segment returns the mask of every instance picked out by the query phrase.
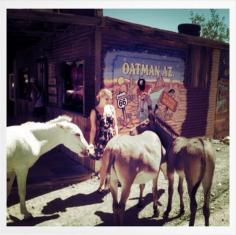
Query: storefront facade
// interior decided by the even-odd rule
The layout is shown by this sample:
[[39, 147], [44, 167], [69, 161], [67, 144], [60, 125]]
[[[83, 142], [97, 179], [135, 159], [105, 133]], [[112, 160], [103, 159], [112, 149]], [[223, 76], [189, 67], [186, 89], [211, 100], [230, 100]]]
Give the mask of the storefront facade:
[[[31, 78], [36, 79], [43, 92], [47, 111], [43, 119], [47, 120], [61, 114], [67, 114], [73, 117], [73, 121], [79, 125], [88, 140], [90, 126], [89, 117], [90, 110], [96, 105], [96, 95], [100, 88], [105, 87], [113, 91], [113, 103], [116, 108], [120, 133], [126, 133], [133, 127], [146, 118], [148, 106], [157, 107], [157, 113], [160, 118], [171, 126], [179, 134], [185, 136], [203, 136], [220, 138], [229, 134], [229, 59], [229, 45], [197, 37], [160, 30], [103, 17], [100, 10], [94, 10], [89, 16], [70, 12], [71, 15], [56, 12], [31, 10], [31, 26], [41, 23], [43, 14], [47, 29], [39, 28], [45, 34], [52, 29], [53, 33], [34, 42], [30, 46], [19, 48], [12, 53], [8, 61], [8, 125], [34, 119], [31, 114], [33, 109], [28, 90]], [[20, 21], [27, 25], [27, 19], [23, 19], [26, 14], [25, 10], [13, 10], [8, 12], [8, 19], [10, 28], [8, 40], [12, 40], [13, 24]], [[93, 168], [93, 164], [88, 160], [81, 160], [83, 164]], [[145, 81], [143, 88], [138, 85], [140, 80]], [[35, 34], [31, 28], [31, 35]], [[58, 17], [55, 23], [55, 16]]]

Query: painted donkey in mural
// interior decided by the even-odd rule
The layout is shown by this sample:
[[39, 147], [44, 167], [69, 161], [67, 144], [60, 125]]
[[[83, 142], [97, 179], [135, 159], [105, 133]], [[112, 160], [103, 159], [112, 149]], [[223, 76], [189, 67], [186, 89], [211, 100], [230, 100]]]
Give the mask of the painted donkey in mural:
[[71, 122], [71, 118], [67, 116], [60, 116], [46, 123], [34, 122], [28, 122], [21, 125], [7, 127], [7, 177], [8, 181], [7, 186], [7, 196], [9, 195], [15, 178], [17, 178], [18, 190], [20, 201], [20, 210], [25, 220], [33, 216], [27, 211], [25, 200], [27, 175], [29, 170], [39, 158], [42, 155], [58, 145], [62, 144], [74, 152], [79, 154], [81, 156], [88, 156], [89, 152], [89, 146], [83, 135], [83, 134], [78, 126]]
[[166, 150], [166, 155], [164, 160], [167, 164], [167, 175], [169, 184], [168, 189], [168, 203], [167, 208], [164, 214], [164, 218], [168, 218], [170, 212], [172, 208], [172, 202], [174, 178], [175, 169], [179, 176], [178, 191], [180, 198], [180, 214], [184, 214], [183, 189], [183, 181], [185, 176], [187, 184], [188, 192], [190, 200], [190, 220], [189, 225], [193, 227], [195, 220], [195, 216], [197, 208], [196, 193], [199, 187], [200, 183], [202, 183], [204, 196], [204, 201], [203, 212], [205, 219], [205, 225], [209, 227], [209, 222], [210, 212], [209, 208], [210, 194], [213, 177], [214, 173], [215, 163], [214, 151], [210, 142], [202, 138], [187, 138], [178, 136], [170, 127], [157, 117], [150, 113], [149, 118], [131, 131], [131, 135], [139, 134], [147, 130], [151, 130], [158, 134]]
[[[129, 196], [132, 184], [141, 184], [140, 198], [139, 203], [141, 203], [142, 192], [143, 190], [142, 185], [151, 180], [153, 180], [153, 203], [154, 215], [158, 217], [159, 213], [157, 206], [157, 184], [161, 160], [166, 151], [161, 144], [159, 137], [154, 133], [150, 131], [147, 131], [137, 136], [123, 135], [113, 137], [107, 144], [101, 161], [100, 178], [100, 188], [104, 184], [106, 177], [109, 175], [110, 189], [113, 199], [113, 210], [115, 222], [118, 226], [123, 224], [123, 220], [126, 202]], [[118, 203], [118, 180], [121, 184], [121, 197]]]

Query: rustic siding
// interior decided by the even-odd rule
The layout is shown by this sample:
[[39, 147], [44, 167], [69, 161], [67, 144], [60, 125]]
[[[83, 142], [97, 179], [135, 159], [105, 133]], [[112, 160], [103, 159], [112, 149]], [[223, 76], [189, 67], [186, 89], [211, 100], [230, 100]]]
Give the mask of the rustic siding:
[[229, 56], [227, 52], [223, 50], [220, 51], [219, 68], [217, 86], [217, 98], [215, 104], [216, 108], [215, 115], [215, 126], [214, 124], [215, 129], [214, 136], [216, 138], [224, 138], [224, 137], [229, 135], [229, 83]]
[[214, 87], [217, 81], [215, 80], [217, 75], [215, 69], [218, 65], [218, 61], [216, 61], [216, 57], [210, 48], [203, 47], [191, 45], [189, 53], [189, 60], [187, 72], [188, 77], [185, 82], [186, 84], [186, 103], [187, 101], [186, 117], [183, 123], [182, 128], [182, 135], [190, 137], [197, 136], [204, 136], [213, 137], [214, 130], [212, 127], [212, 123], [214, 123], [215, 103], [214, 99], [216, 98], [215, 93]]
[[[91, 95], [94, 90], [94, 77], [93, 56], [92, 52], [93, 46], [93, 31], [89, 31], [81, 34], [79, 33], [68, 33], [63, 35], [55, 40], [53, 44], [53, 49], [50, 54], [48, 61], [54, 64], [58, 67], [61, 66], [62, 62], [69, 61], [81, 60], [85, 60], [85, 100], [86, 103], [85, 108], [85, 116], [88, 116], [90, 109], [93, 104], [90, 103]], [[57, 86], [58, 89], [61, 89], [61, 85], [62, 79], [60, 72], [60, 68], [57, 70], [59, 71], [54, 71], [56, 79], [59, 84]], [[61, 106], [62, 97], [59, 96], [59, 107]], [[62, 93], [59, 91], [59, 95]]]
[[220, 51], [216, 49], [214, 50], [213, 51], [211, 69], [211, 76], [210, 93], [208, 99], [209, 99], [210, 107], [208, 111], [207, 124], [206, 135], [212, 137], [214, 136], [214, 125], [215, 121], [216, 105], [217, 87], [218, 78], [219, 74], [219, 65]]
[[[61, 114], [67, 114], [72, 117], [74, 122], [80, 127], [86, 138], [89, 142], [89, 121], [88, 117], [91, 109], [94, 107], [95, 99], [94, 65], [95, 61], [94, 53], [95, 47], [93, 31], [89, 30], [82, 32], [73, 31], [71, 32], [63, 33], [59, 35], [53, 40], [49, 40], [36, 45], [28, 50], [18, 54], [18, 58], [15, 69], [17, 74], [18, 69], [25, 66], [30, 68], [30, 76], [35, 77], [36, 73], [35, 62], [42, 53], [47, 58], [48, 64], [48, 87], [56, 90], [55, 94], [51, 95], [50, 93], [47, 98], [48, 102], [47, 110], [48, 112], [47, 119], [51, 119]], [[62, 109], [62, 87], [63, 79], [61, 69], [62, 64], [67, 61], [73, 61], [75, 60], [85, 60], [85, 103], [85, 111], [84, 115], [74, 112], [72, 112]], [[29, 101], [17, 100], [16, 103], [16, 115], [22, 115], [21, 120], [22, 122], [28, 120], [22, 116], [24, 115], [30, 116], [32, 112], [32, 105]], [[74, 153], [69, 153], [72, 157], [82, 163], [89, 168], [93, 169], [94, 165], [93, 161], [86, 159], [79, 159]], [[51, 103], [50, 100], [55, 100], [55, 103]], [[50, 84], [54, 79], [55, 84]], [[43, 50], [47, 47], [47, 51]], [[24, 60], [20, 59], [24, 56]]]
[[187, 105], [186, 116], [182, 126], [182, 130], [181, 134], [184, 136], [190, 137], [197, 136], [204, 136], [206, 135], [207, 121], [207, 117], [209, 106], [208, 100], [208, 96], [209, 94], [207, 89], [192, 88], [188, 88], [186, 97], [187, 101]]
[[[62, 62], [66, 61], [81, 60], [85, 60], [85, 98], [84, 96], [85, 104], [85, 110], [84, 117], [78, 113], [65, 110], [61, 110], [61, 104], [59, 101], [58, 108], [49, 107], [49, 113], [54, 117], [62, 113], [71, 116], [73, 120], [81, 129], [84, 134], [87, 141], [89, 141], [89, 135], [90, 125], [88, 117], [91, 109], [94, 105], [95, 90], [94, 73], [94, 35], [93, 31], [89, 31], [81, 35], [76, 33], [74, 33], [65, 35], [56, 39], [53, 45], [53, 50], [49, 58], [49, 62], [57, 66], [57, 68], [51, 76], [55, 76], [58, 83], [56, 88], [61, 89], [62, 78], [59, 70]], [[70, 152], [71, 157], [91, 169], [94, 169], [94, 162], [88, 159], [78, 158], [76, 154]], [[62, 97], [58, 96], [59, 100], [62, 101]], [[61, 92], [58, 93], [61, 94]]]

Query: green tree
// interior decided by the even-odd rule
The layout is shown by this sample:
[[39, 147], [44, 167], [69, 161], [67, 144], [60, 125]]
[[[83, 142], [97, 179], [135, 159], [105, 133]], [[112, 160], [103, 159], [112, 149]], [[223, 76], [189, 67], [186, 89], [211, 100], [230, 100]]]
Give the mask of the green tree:
[[192, 11], [190, 13], [190, 19], [192, 22], [193, 23], [201, 25], [201, 35], [202, 37], [223, 42], [229, 42], [229, 29], [225, 23], [224, 24], [225, 18], [226, 17], [223, 17], [221, 18], [215, 9], [210, 9], [210, 18], [208, 19], [203, 15], [201, 15]]

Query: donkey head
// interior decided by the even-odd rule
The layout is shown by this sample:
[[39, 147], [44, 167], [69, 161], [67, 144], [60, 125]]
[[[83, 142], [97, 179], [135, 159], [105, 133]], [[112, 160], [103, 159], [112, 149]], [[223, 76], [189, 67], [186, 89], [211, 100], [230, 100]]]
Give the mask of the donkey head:
[[130, 131], [130, 135], [136, 135], [148, 130], [151, 131], [155, 132], [159, 137], [160, 138], [163, 145], [166, 149], [169, 149], [173, 141], [178, 135], [179, 134], [175, 132], [172, 127], [171, 127], [166, 123], [162, 120], [155, 114], [156, 108], [155, 108], [154, 112], [149, 111], [148, 119], [145, 120], [135, 127]]
[[84, 137], [84, 136], [80, 128], [75, 124], [71, 122], [65, 121], [61, 121], [63, 122], [56, 123], [56, 125], [61, 131], [61, 135], [60, 136], [61, 142], [64, 146], [68, 148], [72, 151], [83, 157], [85, 157], [89, 155], [90, 150], [89, 145]]
[[154, 131], [155, 133], [155, 119], [154, 114], [150, 113], [149, 113], [148, 117], [149, 118], [143, 121], [137, 126], [130, 130], [130, 135], [137, 135], [143, 133], [143, 132], [148, 130], [150, 131]]

